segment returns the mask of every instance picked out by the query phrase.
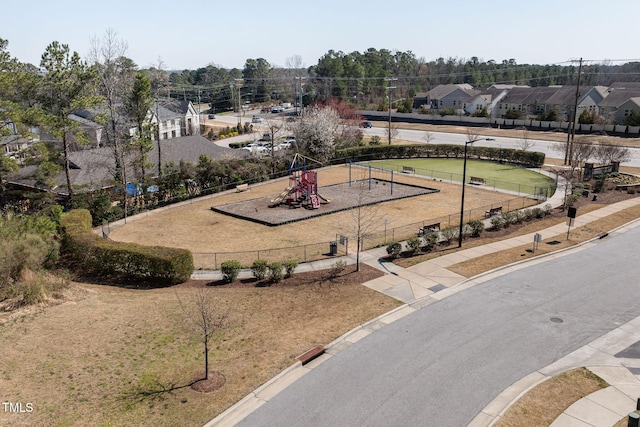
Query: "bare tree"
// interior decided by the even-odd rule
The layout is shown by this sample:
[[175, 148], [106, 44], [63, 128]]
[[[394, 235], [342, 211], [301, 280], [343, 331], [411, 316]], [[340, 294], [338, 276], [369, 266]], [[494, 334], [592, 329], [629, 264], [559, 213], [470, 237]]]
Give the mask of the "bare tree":
[[205, 375], [204, 380], [209, 380], [209, 344], [211, 339], [215, 333], [224, 329], [227, 325], [229, 314], [229, 309], [222, 309], [212, 295], [203, 288], [198, 288], [190, 293], [186, 299], [182, 300], [176, 291], [176, 296], [180, 306], [186, 318], [189, 320], [196, 332], [200, 334], [204, 348], [205, 364]]
[[397, 124], [392, 124], [388, 126], [387, 127], [386, 132], [388, 141], [390, 141], [393, 139], [397, 138], [399, 134], [399, 129]]
[[524, 126], [521, 130], [520, 134], [520, 138], [518, 139], [517, 144], [521, 150], [526, 151], [534, 146], [535, 146], [535, 141], [531, 140], [530, 137], [529, 130], [525, 127]]
[[347, 234], [356, 239], [356, 271], [360, 271], [360, 254], [362, 250], [364, 237], [373, 232], [376, 226], [380, 224], [381, 217], [378, 204], [373, 204], [373, 198], [367, 192], [368, 184], [364, 172], [361, 179], [352, 183], [352, 185], [357, 186], [357, 194], [355, 198], [353, 207], [350, 211], [350, 221], [342, 225], [346, 230]]
[[610, 164], [613, 162], [628, 162], [631, 158], [631, 152], [627, 147], [609, 144], [601, 139], [595, 147], [594, 153], [594, 157], [600, 164], [605, 165]]
[[431, 141], [435, 139], [435, 137], [432, 132], [426, 131], [425, 131], [422, 138], [426, 143], [430, 143]]
[[91, 40], [91, 46], [89, 54], [89, 59], [97, 75], [98, 89], [104, 100], [104, 104], [99, 115], [100, 120], [105, 127], [105, 133], [107, 144], [113, 152], [115, 161], [115, 169], [114, 178], [122, 187], [123, 206], [126, 220], [127, 210], [127, 193], [124, 189], [127, 183], [127, 151], [130, 125], [128, 116], [125, 107], [125, 102], [131, 91], [136, 65], [125, 56], [128, 48], [127, 43], [117, 38], [117, 33], [109, 28], [101, 39], [95, 38]]

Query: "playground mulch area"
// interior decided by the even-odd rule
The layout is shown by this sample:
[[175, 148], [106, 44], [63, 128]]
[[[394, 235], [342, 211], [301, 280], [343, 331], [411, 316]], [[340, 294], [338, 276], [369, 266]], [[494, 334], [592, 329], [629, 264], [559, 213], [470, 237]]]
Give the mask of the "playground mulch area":
[[370, 205], [389, 201], [439, 192], [441, 190], [415, 185], [411, 185], [377, 179], [341, 183], [322, 187], [317, 190], [322, 202], [317, 209], [303, 206], [292, 207], [285, 202], [277, 206], [269, 207], [277, 195], [273, 195], [212, 207], [213, 211], [256, 222], [263, 225], [276, 226], [342, 211], [352, 209], [358, 206]]

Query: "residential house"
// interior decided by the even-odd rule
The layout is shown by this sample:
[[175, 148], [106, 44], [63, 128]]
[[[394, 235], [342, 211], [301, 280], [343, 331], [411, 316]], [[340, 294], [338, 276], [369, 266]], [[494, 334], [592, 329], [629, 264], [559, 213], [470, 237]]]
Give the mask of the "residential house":
[[606, 97], [599, 103], [599, 115], [604, 118], [607, 123], [618, 124], [622, 124], [625, 118], [632, 111], [640, 113], [640, 109], [637, 104], [637, 100], [640, 96], [640, 83], [633, 82], [629, 83], [620, 82], [612, 84], [608, 89]]
[[480, 93], [480, 91], [475, 89], [470, 84], [448, 84], [446, 85], [438, 85], [438, 86], [426, 93], [426, 105], [431, 109], [451, 109], [463, 111], [464, 101]]
[[508, 93], [511, 88], [515, 87], [515, 85], [494, 85], [476, 95], [472, 96], [463, 102], [463, 108], [466, 115], [471, 115], [486, 108], [488, 114], [492, 118], [497, 105]]
[[[114, 186], [115, 166], [114, 154], [110, 147], [100, 147], [71, 152], [69, 157], [71, 183], [78, 192], [91, 192], [103, 189], [109, 189]], [[162, 146], [162, 164], [172, 163], [176, 165], [183, 161], [197, 165], [200, 155], [204, 154], [213, 160], [232, 157], [243, 158], [251, 155], [245, 150], [237, 150], [218, 146], [202, 136], [175, 137], [170, 143]], [[13, 188], [24, 189], [44, 189], [36, 177], [37, 166], [26, 166], [7, 180]], [[68, 196], [65, 172], [61, 171], [55, 179], [54, 192], [62, 196]], [[146, 173], [157, 177], [158, 150], [157, 152], [157, 144], [147, 156], [148, 161], [153, 164]], [[135, 175], [132, 164], [135, 160], [136, 153], [130, 153], [127, 164], [128, 174], [132, 182]]]
[[159, 103], [151, 108], [152, 112], [151, 123], [158, 124], [159, 138], [163, 140], [186, 136], [200, 135], [200, 116], [191, 101], [181, 101], [173, 99], [165, 99], [158, 102]]

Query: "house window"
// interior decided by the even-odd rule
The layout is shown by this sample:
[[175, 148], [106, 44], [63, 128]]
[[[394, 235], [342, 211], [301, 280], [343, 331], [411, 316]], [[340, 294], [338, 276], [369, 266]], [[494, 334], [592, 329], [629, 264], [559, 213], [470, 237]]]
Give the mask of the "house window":
[[175, 120], [171, 120], [171, 126], [174, 127], [175, 125]]
[[453, 106], [457, 105], [456, 104], [456, 100], [453, 100]]
[[441, 99], [439, 102], [440, 107], [441, 106], [443, 105], [443, 101]]
[[168, 139], [168, 134], [169, 133], [165, 132], [163, 134], [163, 139]]
[[176, 131], [174, 130], [172, 130], [172, 138], [176, 138]]

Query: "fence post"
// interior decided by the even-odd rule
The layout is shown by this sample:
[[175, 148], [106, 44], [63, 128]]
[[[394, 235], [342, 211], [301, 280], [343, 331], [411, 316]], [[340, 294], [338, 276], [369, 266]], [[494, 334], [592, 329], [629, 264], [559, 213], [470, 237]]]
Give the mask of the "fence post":
[[217, 258], [217, 253], [214, 253], [214, 269], [216, 270], [218, 269]]
[[304, 262], [307, 262], [307, 245], [304, 245]]

